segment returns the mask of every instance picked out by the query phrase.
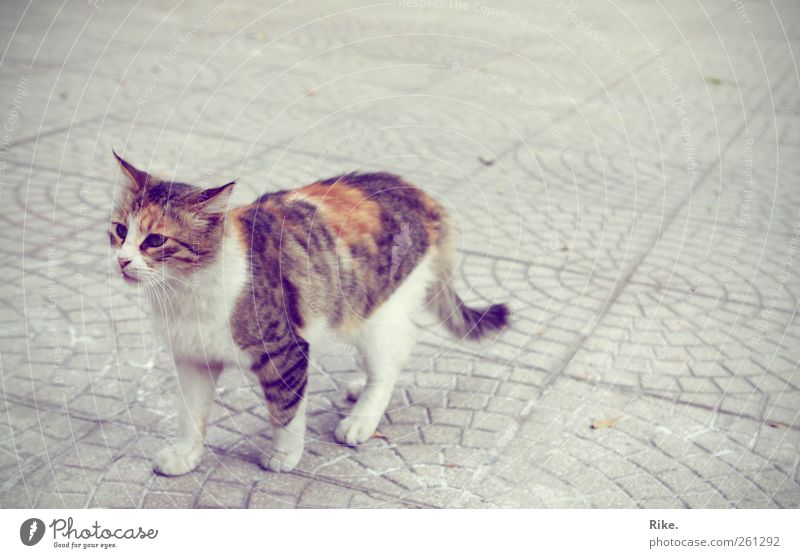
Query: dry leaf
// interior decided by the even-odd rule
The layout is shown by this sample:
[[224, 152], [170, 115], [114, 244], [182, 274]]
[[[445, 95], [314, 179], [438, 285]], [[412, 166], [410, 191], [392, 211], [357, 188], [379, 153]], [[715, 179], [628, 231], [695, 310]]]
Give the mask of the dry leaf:
[[784, 430], [789, 428], [789, 425], [785, 423], [777, 421], [767, 420], [766, 423], [769, 427], [777, 429], [782, 429]]
[[388, 439], [384, 434], [379, 431], [375, 431], [371, 437], [371, 438], [384, 439], [384, 440]]
[[603, 429], [611, 428], [617, 425], [620, 420], [621, 420], [622, 416], [618, 416], [612, 418], [594, 421], [591, 425], [591, 428], [596, 430]]

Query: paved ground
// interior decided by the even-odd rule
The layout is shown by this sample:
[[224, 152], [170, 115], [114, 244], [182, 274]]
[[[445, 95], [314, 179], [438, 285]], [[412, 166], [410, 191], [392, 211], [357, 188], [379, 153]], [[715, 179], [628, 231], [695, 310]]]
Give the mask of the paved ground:
[[[366, 2], [147, 2], [77, 1], [63, 3], [3, 2], [0, 8], [2, 97], [0, 363], [0, 504], [5, 507], [531, 506], [536, 507], [795, 507], [800, 506], [800, 319], [800, 80], [795, 60], [800, 38], [800, 8], [795, 1], [560, 2], [476, 2], [469, 0]], [[356, 168], [395, 170], [433, 192], [452, 209], [463, 232], [458, 281], [470, 302], [509, 300], [515, 314], [512, 330], [484, 345], [457, 343], [436, 327], [428, 327], [375, 439], [355, 451], [333, 443], [332, 430], [347, 405], [341, 384], [354, 376], [352, 359], [332, 348], [320, 348], [311, 388], [310, 440], [298, 471], [289, 475], [260, 471], [255, 459], [270, 437], [262, 401], [244, 371], [230, 370], [221, 382], [208, 439], [210, 450], [196, 473], [175, 480], [153, 476], [146, 457], [172, 433], [174, 381], [167, 358], [150, 331], [143, 300], [117, 278], [107, 246], [106, 229], [116, 178], [109, 151], [112, 145], [136, 163], [205, 184], [240, 178], [239, 200]]]

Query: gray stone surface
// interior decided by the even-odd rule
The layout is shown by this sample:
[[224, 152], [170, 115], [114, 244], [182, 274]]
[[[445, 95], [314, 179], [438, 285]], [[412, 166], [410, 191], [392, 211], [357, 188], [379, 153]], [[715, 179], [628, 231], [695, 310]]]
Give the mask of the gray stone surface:
[[[559, 2], [302, 2], [76, 2], [64, 3], [2, 2], [0, 201], [0, 282], [0, 504], [5, 507], [797, 507], [800, 503], [800, 324], [796, 315], [800, 298], [800, 81], [794, 57], [800, 43], [800, 9], [795, 1]], [[245, 371], [231, 369], [222, 377], [209, 431], [208, 452], [197, 472], [175, 480], [152, 475], [147, 457], [172, 434], [175, 379], [146, 319], [146, 301], [118, 280], [107, 248], [106, 225], [116, 186], [111, 145], [142, 166], [207, 185], [239, 176], [238, 200], [351, 170], [380, 169], [398, 172], [429, 190], [451, 209], [462, 232], [457, 284], [473, 304], [506, 299], [515, 312], [511, 330], [481, 345], [459, 343], [428, 322], [376, 438], [357, 450], [341, 447], [331, 437], [337, 420], [348, 408], [343, 386], [355, 376], [353, 359], [331, 347], [318, 347], [311, 385], [309, 439], [299, 470], [287, 475], [263, 472], [256, 463], [270, 436], [263, 403]]]

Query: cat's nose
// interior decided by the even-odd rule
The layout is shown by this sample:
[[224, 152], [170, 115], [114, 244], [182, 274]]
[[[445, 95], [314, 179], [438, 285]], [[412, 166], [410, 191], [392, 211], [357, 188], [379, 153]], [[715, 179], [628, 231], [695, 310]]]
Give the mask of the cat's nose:
[[121, 269], [124, 269], [127, 265], [131, 263], [131, 260], [126, 258], [119, 257], [118, 260], [119, 265]]

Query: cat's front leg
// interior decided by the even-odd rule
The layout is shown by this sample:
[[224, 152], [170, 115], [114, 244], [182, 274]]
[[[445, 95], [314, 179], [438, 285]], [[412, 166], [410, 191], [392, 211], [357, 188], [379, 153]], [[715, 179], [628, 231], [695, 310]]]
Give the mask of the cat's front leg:
[[183, 475], [191, 471], [198, 465], [204, 450], [204, 441], [209, 414], [215, 390], [215, 382], [222, 371], [222, 365], [209, 365], [199, 366], [186, 363], [176, 362], [179, 390], [177, 396], [178, 432], [175, 444], [164, 448], [153, 457], [153, 469], [158, 473], [169, 476]]
[[306, 424], [306, 404], [305, 393], [307, 381], [308, 353], [309, 348], [308, 344], [296, 338], [271, 352], [258, 355], [252, 370], [257, 374], [266, 399], [273, 428], [273, 448], [261, 456], [260, 463], [264, 468], [276, 472], [287, 472], [293, 470], [298, 464], [303, 454]]
[[304, 398], [296, 409], [295, 416], [287, 426], [275, 425], [273, 433], [273, 445], [272, 452], [262, 456], [261, 461], [262, 467], [275, 472], [289, 472], [297, 466], [303, 454], [306, 425], [306, 401]]

